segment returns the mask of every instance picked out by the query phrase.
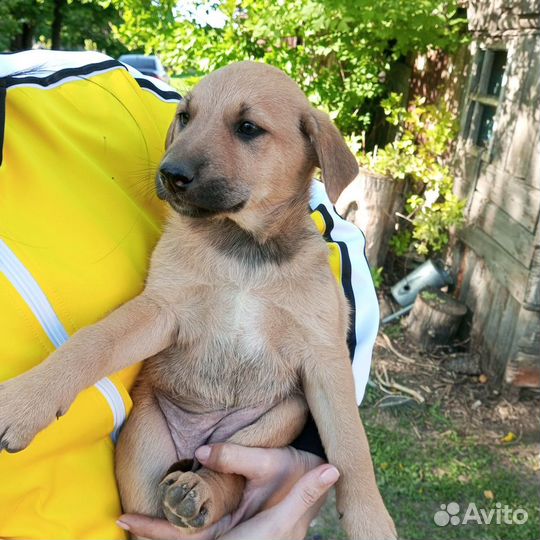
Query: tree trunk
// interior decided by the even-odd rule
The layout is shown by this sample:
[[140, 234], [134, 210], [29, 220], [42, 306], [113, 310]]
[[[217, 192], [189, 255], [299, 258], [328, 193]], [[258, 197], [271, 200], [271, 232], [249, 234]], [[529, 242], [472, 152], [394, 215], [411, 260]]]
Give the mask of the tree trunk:
[[63, 12], [66, 0], [54, 0], [54, 4], [53, 19], [51, 27], [51, 48], [58, 50], [61, 48], [61, 33], [63, 21]]
[[391, 178], [374, 173], [364, 169], [360, 169], [359, 175], [342, 193], [336, 204], [336, 209], [344, 218], [358, 226], [364, 233], [366, 237], [366, 256], [371, 266], [377, 268], [383, 264], [387, 253], [389, 241], [394, 229], [395, 221], [395, 214], [401, 203], [401, 196], [404, 184]]
[[15, 52], [19, 51], [32, 49], [34, 43], [34, 39], [35, 27], [31, 24], [26, 22], [21, 25], [20, 33], [15, 36], [11, 41], [10, 47], [11, 51]]
[[428, 351], [439, 345], [446, 345], [450, 343], [457, 331], [462, 319], [468, 310], [466, 306], [449, 295], [433, 288], [427, 288], [418, 295], [406, 323], [407, 333], [412, 342], [422, 350]]

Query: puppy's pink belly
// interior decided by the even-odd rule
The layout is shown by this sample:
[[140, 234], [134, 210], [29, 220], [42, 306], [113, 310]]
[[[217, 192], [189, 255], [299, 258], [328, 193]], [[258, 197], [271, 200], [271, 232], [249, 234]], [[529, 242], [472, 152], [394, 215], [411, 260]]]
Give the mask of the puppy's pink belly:
[[194, 459], [195, 450], [202, 445], [223, 442], [242, 429], [254, 423], [276, 404], [265, 404], [254, 407], [238, 408], [199, 413], [185, 410], [172, 402], [161, 393], [156, 392], [156, 397], [160, 407], [166, 419], [176, 451], [178, 461]]

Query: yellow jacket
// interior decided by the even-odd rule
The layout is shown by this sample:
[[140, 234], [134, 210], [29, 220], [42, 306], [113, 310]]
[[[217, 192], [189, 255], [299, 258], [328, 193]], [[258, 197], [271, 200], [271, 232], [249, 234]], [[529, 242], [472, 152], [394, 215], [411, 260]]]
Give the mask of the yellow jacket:
[[[153, 171], [162, 156], [167, 127], [173, 116], [178, 95], [160, 89], [146, 77], [133, 78], [124, 66], [100, 54], [31, 52], [0, 57], [0, 71], [11, 61], [14, 72], [31, 65], [39, 67], [16, 77], [4, 77], [4, 131], [0, 180], [0, 382], [21, 374], [44, 359], [76, 330], [94, 322], [141, 291], [152, 249], [159, 236], [163, 208], [153, 193]], [[129, 391], [139, 368], [133, 367], [102, 381], [79, 395], [67, 414], [37, 436], [28, 449], [16, 454], [0, 453], [0, 538], [124, 538], [124, 532], [114, 524], [121, 511], [113, 472], [114, 437], [131, 406]]]
[[[159, 235], [165, 208], [154, 194], [154, 173], [162, 155], [165, 138], [179, 95], [158, 81], [129, 71], [123, 65], [101, 54], [32, 51], [11, 55], [0, 55], [0, 382], [21, 374], [38, 364], [80, 328], [93, 323], [142, 290], [150, 255]], [[103, 380], [80, 394], [65, 416], [36, 436], [28, 448], [17, 454], [0, 453], [0, 538], [107, 539], [125, 538], [125, 533], [114, 524], [121, 511], [114, 475], [114, 439], [131, 407], [129, 392], [139, 369], [135, 366]], [[335, 212], [320, 182], [314, 182], [311, 203], [315, 222], [329, 244], [331, 268], [342, 285], [353, 309], [349, 342], [359, 402], [363, 394], [378, 322], [376, 300], [369, 270], [363, 254], [364, 238], [354, 226], [342, 220]]]

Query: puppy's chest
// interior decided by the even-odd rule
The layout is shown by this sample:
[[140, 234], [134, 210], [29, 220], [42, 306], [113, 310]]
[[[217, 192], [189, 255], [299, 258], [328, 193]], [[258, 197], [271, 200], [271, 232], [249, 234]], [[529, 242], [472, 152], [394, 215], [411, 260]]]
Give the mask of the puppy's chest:
[[280, 335], [280, 305], [258, 292], [240, 288], [224, 286], [217, 290], [194, 296], [189, 303], [188, 327], [181, 331], [183, 339], [166, 352], [168, 377], [172, 384], [171, 391], [187, 395], [208, 406], [229, 407], [246, 406], [280, 399], [291, 392], [298, 384], [292, 357], [287, 359], [282, 347], [276, 345], [284, 337]]

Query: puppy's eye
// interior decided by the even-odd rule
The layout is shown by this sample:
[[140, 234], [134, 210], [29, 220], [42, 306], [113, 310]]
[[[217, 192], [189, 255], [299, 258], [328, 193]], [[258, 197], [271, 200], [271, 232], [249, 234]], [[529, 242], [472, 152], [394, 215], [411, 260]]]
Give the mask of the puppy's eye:
[[184, 127], [188, 124], [190, 117], [188, 113], [186, 112], [180, 112], [178, 115], [178, 119], [181, 126]]
[[239, 124], [237, 129], [237, 133], [244, 138], [248, 138], [251, 139], [256, 137], [264, 133], [264, 130], [255, 124], [248, 121], [244, 121]]

